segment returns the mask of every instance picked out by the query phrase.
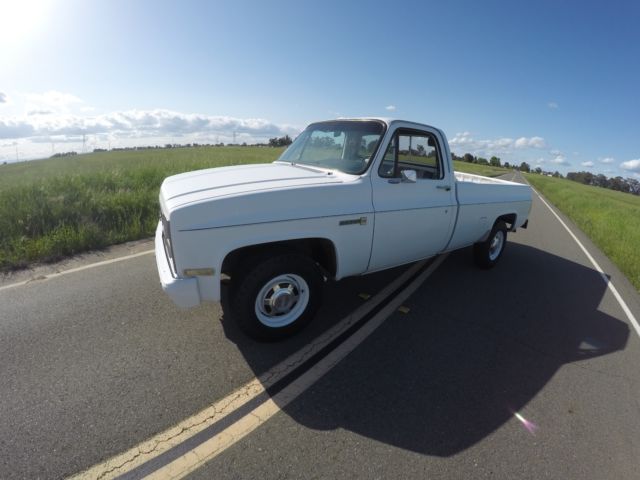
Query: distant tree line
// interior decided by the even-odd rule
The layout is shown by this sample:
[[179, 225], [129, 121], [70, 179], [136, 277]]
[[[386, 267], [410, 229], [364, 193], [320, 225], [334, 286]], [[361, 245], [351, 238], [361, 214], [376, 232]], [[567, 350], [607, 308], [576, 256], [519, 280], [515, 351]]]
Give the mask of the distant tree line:
[[281, 147], [290, 145], [292, 143], [292, 139], [288, 136], [290, 135], [286, 135], [283, 137], [278, 137], [270, 138], [269, 141], [268, 145], [272, 147]]
[[73, 151], [69, 151], [71, 152], [62, 152], [53, 154], [50, 158], [56, 158], [73, 156], [77, 155], [77, 152]]
[[568, 179], [582, 184], [606, 188], [622, 192], [629, 193], [636, 195], [640, 195], [640, 181], [632, 178], [624, 178], [620, 176], [609, 178], [602, 174], [598, 174], [596, 175], [590, 172], [581, 171], [579, 172], [569, 172], [566, 177]]
[[[163, 146], [155, 145], [124, 147], [114, 147], [110, 149], [100, 148], [94, 148], [92, 152], [96, 153], [114, 151], [148, 150], [153, 149], [170, 149], [208, 147], [226, 147], [224, 146], [246, 147], [250, 146], [255, 147], [278, 147], [287, 146], [292, 143], [292, 139], [287, 134], [283, 137], [270, 138], [268, 143], [262, 143], [248, 144], [244, 141], [242, 144], [234, 143], [230, 143], [226, 144], [222, 142], [213, 144], [209, 143], [190, 143], [184, 144], [168, 143]], [[52, 155], [52, 157], [59, 157], [72, 155], [76, 155], [78, 152], [69, 152]]]
[[510, 164], [507, 161], [503, 166], [499, 157], [493, 156], [488, 160], [482, 157], [477, 157], [469, 153], [466, 153], [462, 156], [458, 156], [452, 152], [452, 159], [455, 161], [461, 161], [469, 163], [473, 163], [483, 165], [489, 165], [497, 167], [511, 168]]

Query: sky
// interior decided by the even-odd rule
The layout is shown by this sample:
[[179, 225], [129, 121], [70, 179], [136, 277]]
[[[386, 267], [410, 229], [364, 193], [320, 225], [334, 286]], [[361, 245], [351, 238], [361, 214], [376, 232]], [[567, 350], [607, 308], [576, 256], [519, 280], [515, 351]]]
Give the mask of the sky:
[[275, 136], [296, 135], [310, 122], [340, 117], [384, 116], [426, 123], [443, 129], [455, 154], [470, 153], [487, 158], [494, 155], [513, 164], [524, 161], [548, 171], [589, 171], [609, 176], [640, 177], [640, 1], [545, 1], [404, 1], [395, 3], [371, 1], [292, 1], [0, 0], [0, 163], [39, 158], [73, 150], [173, 143], [261, 142]]

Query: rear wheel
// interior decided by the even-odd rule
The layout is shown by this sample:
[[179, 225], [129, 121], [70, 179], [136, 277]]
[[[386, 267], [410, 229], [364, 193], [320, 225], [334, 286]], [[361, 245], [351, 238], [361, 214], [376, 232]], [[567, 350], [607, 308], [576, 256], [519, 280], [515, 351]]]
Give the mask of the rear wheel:
[[252, 267], [247, 268], [240, 279], [231, 278], [237, 282], [231, 303], [233, 317], [241, 329], [252, 338], [265, 341], [276, 340], [291, 335], [306, 326], [313, 318], [320, 305], [323, 285], [321, 272], [313, 260], [303, 254], [289, 253], [261, 259]]
[[474, 258], [476, 263], [480, 268], [489, 269], [495, 266], [505, 249], [507, 237], [507, 227], [503, 220], [498, 220], [494, 225], [486, 241], [474, 244]]

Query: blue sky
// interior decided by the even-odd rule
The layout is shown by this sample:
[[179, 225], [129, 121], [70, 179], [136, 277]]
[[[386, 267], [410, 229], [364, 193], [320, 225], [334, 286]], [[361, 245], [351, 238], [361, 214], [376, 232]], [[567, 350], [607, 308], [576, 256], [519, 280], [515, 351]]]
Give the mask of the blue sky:
[[512, 163], [524, 161], [547, 170], [587, 170], [608, 175], [640, 176], [640, 3], [634, 1], [601, 3], [560, 1], [514, 2], [342, 2], [148, 1], [10, 0], [1, 4], [0, 30], [0, 161], [13, 161], [81, 148], [83, 132], [87, 148], [147, 144], [229, 141], [261, 141], [276, 135], [294, 135], [312, 121], [340, 116], [389, 116], [433, 124], [446, 131], [454, 152], [499, 157]]

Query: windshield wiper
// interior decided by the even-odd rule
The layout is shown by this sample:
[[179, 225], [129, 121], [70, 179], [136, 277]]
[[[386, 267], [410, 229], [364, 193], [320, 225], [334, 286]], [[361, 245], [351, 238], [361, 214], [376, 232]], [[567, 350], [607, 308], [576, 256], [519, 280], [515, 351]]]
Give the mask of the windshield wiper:
[[333, 174], [333, 169], [324, 169], [319, 167], [315, 167], [305, 164], [300, 164], [292, 162], [291, 161], [291, 165], [299, 168], [319, 173], [326, 173], [330, 175]]

